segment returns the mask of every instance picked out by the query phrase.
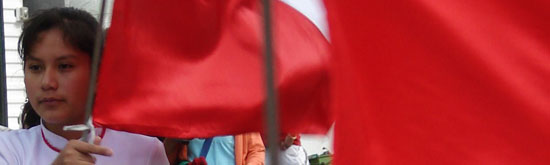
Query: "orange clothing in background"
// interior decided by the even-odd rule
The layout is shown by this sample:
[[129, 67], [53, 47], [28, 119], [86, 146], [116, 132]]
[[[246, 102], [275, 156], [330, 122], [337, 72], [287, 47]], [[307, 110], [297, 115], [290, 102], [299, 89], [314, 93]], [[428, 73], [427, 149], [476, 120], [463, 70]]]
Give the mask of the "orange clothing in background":
[[262, 139], [259, 133], [248, 133], [244, 134], [234, 135], [235, 148], [234, 153], [235, 151], [235, 157], [236, 165], [263, 165], [265, 160], [265, 147], [262, 141]]

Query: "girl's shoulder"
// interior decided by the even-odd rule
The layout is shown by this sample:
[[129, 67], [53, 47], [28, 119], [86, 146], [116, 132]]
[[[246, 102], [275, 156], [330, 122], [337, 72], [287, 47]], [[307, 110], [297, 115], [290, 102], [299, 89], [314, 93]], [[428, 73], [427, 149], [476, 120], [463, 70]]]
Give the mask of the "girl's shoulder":
[[144, 135], [127, 132], [114, 130], [110, 129], [106, 129], [106, 132], [100, 144], [111, 148], [115, 150], [126, 150], [123, 152], [127, 152], [137, 154], [147, 154], [148, 151], [156, 150], [159, 146], [163, 146], [162, 142], [157, 138]]
[[9, 131], [0, 131], [0, 143], [10, 141], [10, 142], [21, 141], [28, 141], [38, 139], [35, 137], [37, 137], [40, 130], [39, 126], [36, 126], [29, 129], [7, 130]]
[[16, 130], [4, 131], [0, 132], [0, 150], [9, 149], [12, 151], [17, 150], [28, 148], [29, 145], [34, 145], [39, 139], [40, 128], [41, 127], [37, 126], [29, 129], [20, 129]]
[[39, 134], [40, 128], [38, 127], [34, 127], [29, 129], [21, 129], [17, 130], [5, 131], [0, 132], [0, 164], [4, 163], [9, 164], [19, 164], [24, 161], [23, 159], [27, 153], [31, 152], [31, 151], [38, 142], [39, 138]]
[[110, 129], [106, 129], [106, 132], [103, 139], [107, 140], [108, 139], [119, 142], [128, 143], [141, 143], [145, 143], [145, 145], [149, 143], [162, 143], [157, 138], [149, 136], [133, 133], [122, 131]]
[[158, 139], [154, 137], [121, 131], [114, 130], [110, 129], [107, 129], [101, 142], [101, 145], [109, 148], [113, 150], [115, 156], [121, 159], [131, 159], [139, 164], [153, 164], [158, 165], [169, 164], [167, 158], [165, 154], [163, 143]]

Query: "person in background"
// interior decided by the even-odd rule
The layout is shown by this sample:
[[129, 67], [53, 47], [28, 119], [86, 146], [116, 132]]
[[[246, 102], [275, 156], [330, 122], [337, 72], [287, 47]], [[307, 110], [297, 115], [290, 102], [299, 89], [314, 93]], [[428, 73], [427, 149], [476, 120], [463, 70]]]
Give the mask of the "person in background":
[[202, 139], [196, 138], [186, 141], [167, 138], [165, 141], [165, 148], [171, 164], [174, 164], [182, 162], [192, 162], [198, 159], [205, 159], [208, 165], [264, 165], [265, 155], [265, 147], [259, 133], [246, 133], [233, 136], [219, 136], [213, 137], [207, 151], [206, 157], [201, 157], [201, 152], [205, 146], [206, 139]]
[[[279, 155], [280, 157], [279, 162], [280, 164], [289, 165], [309, 165], [309, 161], [305, 149], [301, 145], [300, 135], [298, 134], [286, 133], [287, 134], [282, 134], [280, 137], [280, 151]], [[266, 156], [266, 164], [270, 164], [269, 156]]]
[[309, 165], [309, 162], [307, 158], [307, 154], [305, 150], [301, 145], [300, 135], [298, 134], [286, 134], [287, 135], [283, 137], [285, 138], [281, 138], [281, 143], [280, 147], [281, 151], [281, 164], [292, 165]]

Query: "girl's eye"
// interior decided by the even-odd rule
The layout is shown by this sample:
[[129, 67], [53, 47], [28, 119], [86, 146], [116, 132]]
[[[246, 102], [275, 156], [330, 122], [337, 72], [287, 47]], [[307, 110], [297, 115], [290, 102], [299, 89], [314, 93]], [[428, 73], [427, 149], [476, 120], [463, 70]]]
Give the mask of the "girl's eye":
[[67, 70], [73, 68], [74, 66], [70, 64], [61, 64], [58, 66], [60, 70]]
[[43, 68], [39, 65], [29, 65], [28, 68], [29, 70], [34, 71], [39, 71]]

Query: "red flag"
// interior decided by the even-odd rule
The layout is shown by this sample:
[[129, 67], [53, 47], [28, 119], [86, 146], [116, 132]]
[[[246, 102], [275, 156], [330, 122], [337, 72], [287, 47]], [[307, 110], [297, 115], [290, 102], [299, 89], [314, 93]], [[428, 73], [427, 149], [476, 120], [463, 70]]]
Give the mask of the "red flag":
[[[109, 30], [101, 65], [96, 100], [94, 107], [94, 122], [116, 129], [158, 136], [187, 138], [260, 131], [263, 127], [264, 85], [262, 24], [258, 1], [250, 0], [229, 1], [177, 0], [154, 1], [144, 0], [116, 0], [113, 11], [112, 24]], [[280, 104], [281, 128], [289, 132], [325, 132], [332, 122], [329, 117], [327, 100], [328, 96], [328, 44], [319, 31], [309, 20], [294, 9], [280, 2], [274, 2], [274, 25], [276, 78]]]
[[407, 0], [325, 0], [331, 33], [331, 40], [335, 50], [332, 70], [334, 78], [331, 87], [335, 101], [334, 108], [338, 110], [335, 128], [335, 164], [345, 165], [350, 164], [550, 164], [550, 0], [526, 0], [522, 1], [506, 0], [464, 0], [460, 1], [434, 0], [411, 1]]

